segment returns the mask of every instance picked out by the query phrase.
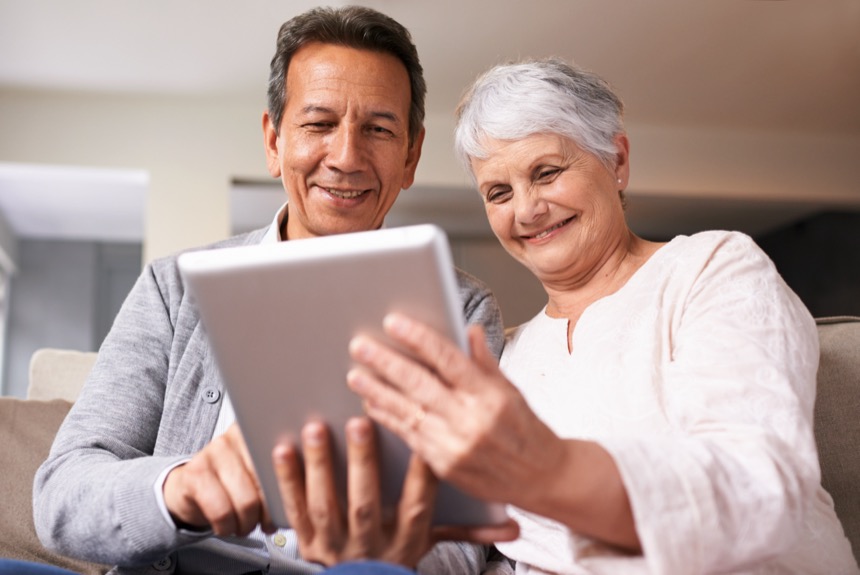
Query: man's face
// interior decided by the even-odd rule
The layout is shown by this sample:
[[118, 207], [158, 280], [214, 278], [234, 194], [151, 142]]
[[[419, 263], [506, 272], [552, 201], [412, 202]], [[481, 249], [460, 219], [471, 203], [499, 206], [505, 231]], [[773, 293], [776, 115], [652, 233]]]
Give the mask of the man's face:
[[401, 190], [412, 184], [423, 141], [423, 131], [410, 146], [408, 137], [411, 90], [406, 67], [393, 55], [329, 44], [311, 43], [300, 48], [292, 57], [286, 77], [286, 98], [279, 136], [275, 132], [267, 113], [263, 117], [268, 169], [273, 177], [280, 177], [289, 197], [287, 237], [291, 239], [367, 230], [379, 228]]

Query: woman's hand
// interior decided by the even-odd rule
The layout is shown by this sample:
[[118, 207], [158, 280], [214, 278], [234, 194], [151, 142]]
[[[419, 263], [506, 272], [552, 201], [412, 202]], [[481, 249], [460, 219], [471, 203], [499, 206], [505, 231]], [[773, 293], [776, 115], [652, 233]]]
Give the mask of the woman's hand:
[[407, 355], [364, 335], [355, 336], [349, 347], [353, 358], [361, 365], [348, 373], [348, 384], [365, 399], [367, 414], [402, 437], [416, 453], [429, 463], [435, 473], [472, 495], [491, 501], [508, 503], [558, 521], [577, 532], [638, 553], [641, 548], [627, 494], [613, 459], [597, 442], [558, 438], [533, 412], [517, 389], [504, 377], [487, 347], [482, 329], [471, 325], [468, 335], [471, 357], [464, 354], [450, 341], [427, 326], [398, 314], [389, 314], [383, 323], [387, 334], [411, 354]]
[[565, 453], [562, 442], [531, 410], [520, 393], [500, 372], [496, 359], [488, 350], [483, 332], [478, 326], [471, 326], [468, 333], [471, 357], [461, 352], [454, 344], [427, 326], [398, 314], [390, 314], [384, 321], [385, 333], [411, 353], [413, 358], [365, 335], [355, 336], [350, 345], [351, 356], [361, 366], [350, 371], [347, 378], [349, 386], [365, 399], [366, 410], [370, 416], [402, 437], [414, 451], [430, 464], [435, 473], [469, 493], [487, 500], [511, 503], [526, 508], [530, 507], [525, 498], [534, 496], [534, 478], [553, 471]]

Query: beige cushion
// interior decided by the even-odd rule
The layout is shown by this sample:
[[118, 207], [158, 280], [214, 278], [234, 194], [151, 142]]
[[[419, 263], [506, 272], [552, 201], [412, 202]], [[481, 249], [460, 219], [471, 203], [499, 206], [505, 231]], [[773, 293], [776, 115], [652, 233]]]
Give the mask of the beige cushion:
[[55, 434], [72, 404], [64, 400], [41, 401], [2, 397], [0, 403], [0, 465], [4, 487], [0, 500], [0, 557], [45, 563], [61, 567], [86, 575], [103, 573], [107, 571], [107, 567], [64, 557], [45, 549], [37, 537], [34, 526], [32, 504], [32, 483], [37, 468], [47, 456]]
[[822, 472], [822, 484], [833, 497], [837, 513], [852, 544], [855, 557], [860, 557], [860, 317], [817, 318], [821, 349], [814, 427]]
[[61, 349], [45, 348], [38, 350], [31, 356], [28, 391], [27, 395], [28, 399], [44, 400], [61, 399], [71, 402], [76, 400], [87, 377], [97, 357], [97, 352], [85, 352]]

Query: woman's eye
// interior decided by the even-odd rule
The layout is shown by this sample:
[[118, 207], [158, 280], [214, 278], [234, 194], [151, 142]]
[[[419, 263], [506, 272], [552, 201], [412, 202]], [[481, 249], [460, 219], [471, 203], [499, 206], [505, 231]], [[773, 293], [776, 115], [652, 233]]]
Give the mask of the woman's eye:
[[543, 168], [537, 171], [537, 180], [546, 180], [554, 178], [555, 176], [559, 174], [561, 170], [558, 168]]
[[486, 198], [486, 202], [496, 204], [503, 203], [509, 199], [512, 191], [508, 188], [494, 188], [487, 193]]

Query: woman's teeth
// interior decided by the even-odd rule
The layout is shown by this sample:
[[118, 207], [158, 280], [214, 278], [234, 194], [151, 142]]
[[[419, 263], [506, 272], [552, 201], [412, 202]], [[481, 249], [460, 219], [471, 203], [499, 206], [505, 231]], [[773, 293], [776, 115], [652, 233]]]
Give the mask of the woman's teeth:
[[533, 236], [533, 239], [541, 239], [549, 234], [555, 230], [565, 225], [574, 218], [569, 218], [564, 220], [542, 232]]

